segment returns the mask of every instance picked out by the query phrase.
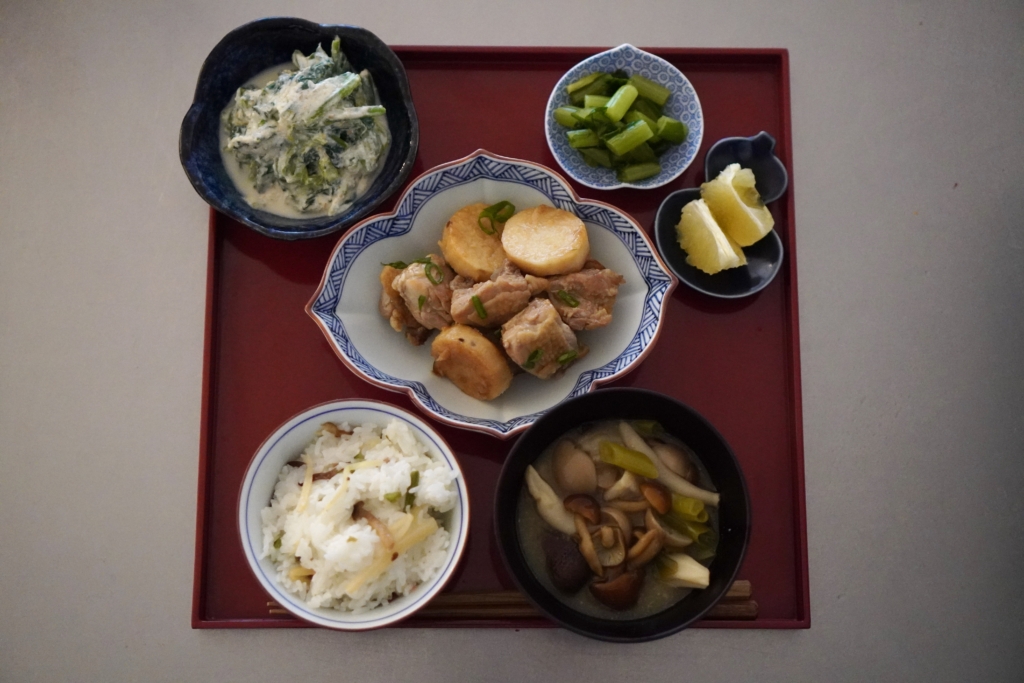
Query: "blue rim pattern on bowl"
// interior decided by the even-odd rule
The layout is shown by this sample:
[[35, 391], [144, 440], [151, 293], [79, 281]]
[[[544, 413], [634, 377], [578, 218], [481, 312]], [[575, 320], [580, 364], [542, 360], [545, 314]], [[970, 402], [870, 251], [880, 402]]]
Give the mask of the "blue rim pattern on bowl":
[[[276, 430], [260, 447], [247, 469], [242, 485], [245, 498], [240, 501], [238, 522], [244, 552], [252, 570], [263, 587], [279, 604], [301, 618], [318, 625], [336, 629], [365, 630], [382, 627], [405, 618], [428, 602], [439, 592], [450, 577], [453, 566], [460, 559], [468, 537], [468, 513], [467, 508], [468, 492], [459, 466], [446, 451], [451, 449], [437, 442], [427, 426], [414, 416], [399, 408], [375, 401], [357, 401], [329, 402], [311, 409], [316, 411], [291, 424], [303, 414], [293, 416]], [[310, 609], [300, 600], [280, 587], [256, 560], [259, 543], [253, 543], [246, 520], [250, 504], [251, 482], [276, 444], [294, 430], [314, 420], [319, 421], [326, 415], [346, 410], [377, 412], [406, 421], [419, 435], [434, 446], [447, 465], [460, 474], [456, 481], [458, 492], [458, 509], [463, 528], [459, 535], [452, 534], [451, 542], [456, 545], [456, 550], [431, 584], [411, 603], [405, 606], [400, 615], [373, 617], [371, 612], [353, 614], [338, 612], [339, 616], [344, 614], [346, 619], [331, 620]]]
[[[582, 61], [566, 73], [557, 83], [550, 96], [545, 112], [545, 133], [550, 150], [564, 171], [576, 181], [588, 187], [604, 190], [623, 188], [653, 189], [664, 185], [680, 176], [695, 159], [702, 141], [704, 129], [703, 114], [698, 95], [690, 82], [682, 72], [664, 59], [628, 44], [624, 44]], [[673, 93], [664, 110], [665, 114], [683, 121], [689, 129], [689, 134], [684, 144], [673, 147], [660, 158], [664, 170], [659, 175], [632, 183], [621, 183], [611, 169], [588, 166], [578, 152], [570, 147], [565, 134], [566, 129], [554, 121], [553, 113], [556, 108], [570, 104], [565, 89], [567, 85], [594, 72], [612, 72], [619, 69], [643, 75], [670, 89]]]
[[328, 334], [337, 352], [348, 366], [373, 384], [395, 391], [405, 391], [424, 409], [448, 423], [505, 438], [529, 427], [546, 409], [502, 421], [461, 415], [442, 406], [432, 397], [422, 383], [399, 378], [384, 372], [368, 363], [352, 342], [343, 322], [336, 313], [344, 284], [354, 260], [365, 248], [381, 239], [403, 235], [411, 229], [417, 213], [434, 192], [482, 178], [496, 179], [523, 184], [540, 191], [558, 208], [574, 213], [583, 220], [606, 228], [627, 246], [648, 287], [639, 328], [623, 352], [609, 363], [581, 374], [566, 399], [583, 394], [627, 371], [646, 354], [659, 331], [661, 308], [676, 283], [639, 227], [610, 205], [578, 198], [565, 181], [539, 164], [500, 156], [479, 150], [470, 156], [426, 173], [407, 188], [394, 212], [368, 219], [348, 232], [339, 242], [331, 256], [321, 285], [306, 309]]

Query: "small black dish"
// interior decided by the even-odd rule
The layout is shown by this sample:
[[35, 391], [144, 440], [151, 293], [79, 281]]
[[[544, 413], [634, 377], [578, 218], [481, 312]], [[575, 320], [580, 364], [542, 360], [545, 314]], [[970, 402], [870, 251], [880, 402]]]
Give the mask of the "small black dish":
[[[412, 169], [418, 149], [419, 129], [406, 72], [399, 58], [382, 40], [364, 28], [342, 25], [323, 25], [296, 18], [266, 18], [244, 25], [228, 33], [207, 56], [200, 73], [193, 102], [182, 123], [179, 141], [179, 156], [187, 176], [200, 196], [212, 206], [261, 233], [274, 238], [292, 240], [318, 237], [347, 228], [370, 213], [404, 184]], [[336, 215], [296, 219], [283, 217], [252, 208], [238, 192], [223, 166], [219, 141], [220, 114], [240, 85], [267, 68], [289, 62], [295, 49], [309, 55], [320, 43], [328, 50], [335, 35], [340, 37], [343, 51], [355, 68], [369, 70], [386, 109], [392, 140], [384, 165], [369, 189], [346, 211]]]
[[[615, 642], [638, 642], [649, 641], [676, 633], [699, 619], [725, 595], [733, 581], [745, 555], [750, 533], [750, 502], [745, 479], [733, 452], [720, 433], [693, 409], [667, 396], [643, 389], [617, 388], [596, 391], [561, 403], [543, 416], [519, 439], [508, 455], [498, 481], [494, 506], [495, 531], [501, 556], [514, 581], [534, 605], [549, 618], [574, 632], [597, 639]], [[719, 511], [719, 542], [717, 554], [711, 565], [711, 580], [708, 588], [691, 592], [683, 599], [659, 613], [639, 619], [625, 620], [605, 619], [579, 613], [546, 589], [529, 568], [521, 547], [516, 522], [517, 511], [526, 468], [548, 446], [575, 426], [603, 419], [656, 420], [672, 435], [682, 440], [696, 452], [721, 495]]]
[[755, 184], [762, 201], [767, 204], [776, 200], [784, 194], [788, 186], [788, 173], [781, 161], [774, 154], [775, 138], [763, 131], [753, 137], [733, 137], [720, 139], [707, 151], [705, 158], [705, 176], [707, 181], [717, 177], [729, 164], [738, 163], [743, 167], [751, 169], [755, 177]]
[[[760, 241], [743, 249], [748, 265], [709, 275], [687, 263], [686, 254], [678, 243], [676, 228], [684, 205], [700, 197], [700, 188], [689, 188], [670, 193], [659, 207], [654, 224], [655, 239], [660, 253], [671, 270], [689, 287], [713, 297], [735, 299], [751, 295], [766, 287], [780, 271], [784, 256], [784, 248], [776, 230], [772, 230]], [[730, 137], [717, 141], [708, 151], [705, 157], [705, 177], [709, 182], [730, 164], [737, 163], [753, 171], [758, 192], [766, 204], [775, 201], [784, 194], [788, 186], [788, 174], [783, 164], [774, 154], [775, 139], [764, 131], [752, 137]]]
[[741, 298], [754, 294], [768, 285], [779, 271], [783, 260], [783, 246], [777, 233], [774, 229], [756, 244], [742, 248], [748, 265], [724, 270], [711, 276], [686, 262], [687, 255], [678, 242], [676, 228], [684, 205], [701, 197], [699, 187], [672, 192], [660, 205], [655, 220], [655, 240], [659, 251], [668, 266], [680, 280], [692, 288], [710, 296], [729, 299]]

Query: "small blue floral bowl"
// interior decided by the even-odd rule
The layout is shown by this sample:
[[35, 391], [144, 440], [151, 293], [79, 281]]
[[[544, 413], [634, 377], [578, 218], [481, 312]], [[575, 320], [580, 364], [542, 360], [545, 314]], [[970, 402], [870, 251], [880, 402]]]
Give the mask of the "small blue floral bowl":
[[[625, 188], [653, 189], [664, 185], [679, 177], [695, 159], [703, 138], [704, 124], [700, 101], [691, 83], [681, 71], [665, 60], [628, 44], [594, 55], [577, 64], [560, 79], [551, 93], [545, 112], [545, 132], [549, 148], [561, 167], [572, 179], [588, 187], [601, 190]], [[565, 128], [554, 120], [553, 113], [557, 108], [570, 105], [566, 86], [583, 77], [596, 72], [612, 72], [622, 69], [631, 75], [639, 74], [669, 89], [673, 93], [664, 107], [664, 114], [686, 123], [689, 133], [684, 143], [673, 147], [659, 158], [663, 171], [655, 176], [631, 183], [619, 182], [613, 169], [588, 166], [579, 152], [569, 146]]]

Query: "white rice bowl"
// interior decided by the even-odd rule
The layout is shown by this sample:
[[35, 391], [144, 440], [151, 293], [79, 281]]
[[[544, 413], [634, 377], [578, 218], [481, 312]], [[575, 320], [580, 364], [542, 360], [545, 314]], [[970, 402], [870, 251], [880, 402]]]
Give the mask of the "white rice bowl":
[[[339, 401], [310, 409], [286, 422], [260, 447], [247, 472], [240, 501], [239, 518], [243, 548], [257, 578], [280, 605], [299, 617], [326, 626], [352, 630], [381, 627], [410, 615], [444, 587], [464, 549], [468, 528], [468, 498], [457, 463], [444, 441], [418, 418], [395, 407], [372, 401]], [[359, 506], [389, 528], [394, 553], [385, 549], [387, 534], [377, 533], [365, 515], [352, 513]], [[329, 421], [348, 434], [334, 435], [320, 426]], [[309, 485], [313, 473], [321, 475]]]

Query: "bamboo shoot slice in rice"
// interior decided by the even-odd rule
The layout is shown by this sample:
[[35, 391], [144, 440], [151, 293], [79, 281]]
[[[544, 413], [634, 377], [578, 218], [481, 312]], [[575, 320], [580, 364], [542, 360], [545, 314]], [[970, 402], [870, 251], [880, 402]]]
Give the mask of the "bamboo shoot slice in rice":
[[428, 516], [421, 520], [416, 520], [414, 524], [408, 526], [405, 534], [395, 542], [393, 553], [384, 552], [368, 567], [358, 574], [345, 587], [345, 591], [348, 595], [352, 596], [367, 582], [376, 578], [381, 574], [402, 554], [434, 533], [438, 528], [437, 521]]
[[313, 466], [309, 457], [303, 453], [302, 459], [305, 465], [305, 472], [302, 493], [295, 511], [300, 512], [304, 511], [307, 505], [312, 488], [313, 476]]

